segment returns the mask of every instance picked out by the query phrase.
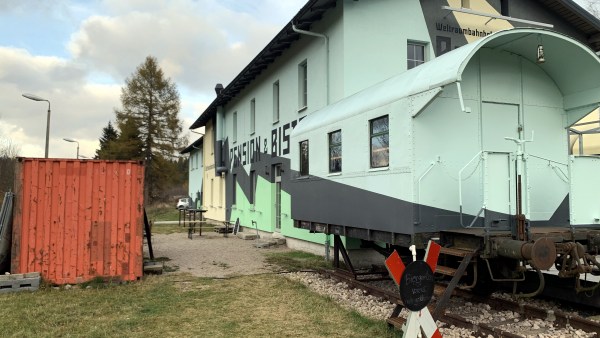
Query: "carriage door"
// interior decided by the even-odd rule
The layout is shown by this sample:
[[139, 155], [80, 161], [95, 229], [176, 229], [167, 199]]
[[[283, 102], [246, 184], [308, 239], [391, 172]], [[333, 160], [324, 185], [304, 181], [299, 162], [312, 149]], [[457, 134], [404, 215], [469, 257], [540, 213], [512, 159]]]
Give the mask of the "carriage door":
[[274, 206], [275, 210], [275, 231], [280, 232], [281, 230], [281, 164], [273, 166], [274, 170], [275, 194], [275, 202]]
[[516, 200], [515, 187], [516, 170], [515, 165], [515, 152], [517, 148], [514, 142], [506, 139], [504, 137], [519, 138], [519, 106], [514, 104], [492, 103], [483, 102], [482, 119], [482, 148], [484, 152], [483, 173], [483, 200], [486, 207], [485, 214], [485, 224], [495, 227], [505, 228], [510, 226], [509, 216], [515, 213], [515, 204]]

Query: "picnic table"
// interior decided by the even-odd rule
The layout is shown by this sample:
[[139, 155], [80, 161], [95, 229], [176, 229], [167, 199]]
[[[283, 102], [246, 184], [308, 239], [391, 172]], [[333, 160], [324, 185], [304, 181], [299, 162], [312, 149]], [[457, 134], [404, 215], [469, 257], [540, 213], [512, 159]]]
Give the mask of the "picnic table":
[[202, 234], [202, 226], [205, 222], [204, 218], [203, 213], [208, 211], [203, 209], [179, 209], [179, 225], [188, 228], [188, 238], [192, 240], [192, 236], [196, 229], [196, 225], [199, 224], [198, 228], [199, 236], [203, 235]]

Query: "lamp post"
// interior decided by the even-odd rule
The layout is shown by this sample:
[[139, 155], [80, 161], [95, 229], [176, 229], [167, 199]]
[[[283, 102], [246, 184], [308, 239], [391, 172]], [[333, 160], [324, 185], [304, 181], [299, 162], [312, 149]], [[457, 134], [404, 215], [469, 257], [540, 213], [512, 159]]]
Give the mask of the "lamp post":
[[78, 160], [80, 156], [79, 155], [79, 142], [76, 140], [69, 138], [63, 138], [63, 140], [69, 142], [73, 142], [77, 143], [77, 153], [76, 157]]
[[46, 130], [45, 151], [45, 158], [48, 158], [49, 148], [49, 138], [50, 122], [51, 108], [50, 101], [48, 100], [32, 94], [28, 94], [26, 93], [21, 95], [24, 97], [35, 101], [43, 101], [48, 102], [47, 121]]

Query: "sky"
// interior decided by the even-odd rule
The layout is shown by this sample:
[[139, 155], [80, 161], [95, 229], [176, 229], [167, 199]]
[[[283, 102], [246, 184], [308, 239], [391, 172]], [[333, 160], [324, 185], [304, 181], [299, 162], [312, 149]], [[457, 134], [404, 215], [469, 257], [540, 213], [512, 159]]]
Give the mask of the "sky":
[[4, 145], [8, 140], [19, 149], [19, 156], [32, 157], [44, 157], [48, 103], [26, 99], [21, 94], [30, 93], [50, 101], [51, 112], [49, 158], [76, 158], [77, 143], [65, 142], [63, 138], [76, 139], [80, 146], [79, 155], [94, 157], [103, 128], [115, 118], [114, 110], [121, 107], [120, 94], [126, 78], [131, 76], [148, 55], [156, 57], [165, 75], [177, 85], [181, 100], [180, 120], [191, 142], [201, 135], [189, 132], [189, 127], [212, 101], [215, 97], [214, 87], [216, 83], [228, 84], [305, 4], [306, 0], [35, 0], [0, 0], [0, 138]]
[[[131, 76], [148, 55], [156, 57], [165, 75], [177, 85], [181, 99], [180, 119], [191, 143], [200, 136], [189, 131], [189, 127], [212, 101], [215, 97], [214, 87], [216, 83], [228, 84], [305, 4], [305, 0], [16, 0], [0, 0], [0, 110], [0, 146], [10, 141], [19, 151], [19, 157], [44, 157], [44, 151], [48, 103], [26, 99], [21, 94], [30, 93], [50, 101], [51, 112], [49, 158], [75, 158], [77, 145], [62, 140], [66, 138], [77, 140], [80, 146], [79, 155], [94, 157], [103, 128], [115, 118], [114, 110], [120, 108], [120, 94], [126, 78]], [[590, 0], [577, 0], [581, 4]]]

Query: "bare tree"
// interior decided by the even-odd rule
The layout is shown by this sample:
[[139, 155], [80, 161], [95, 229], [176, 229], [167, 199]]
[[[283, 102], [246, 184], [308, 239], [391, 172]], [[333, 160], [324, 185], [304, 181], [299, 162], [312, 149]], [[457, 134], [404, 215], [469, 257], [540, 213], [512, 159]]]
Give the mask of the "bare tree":
[[0, 196], [3, 196], [5, 192], [10, 190], [14, 190], [14, 186], [15, 168], [16, 158], [20, 150], [18, 146], [12, 142], [12, 140], [6, 138], [0, 137]]

